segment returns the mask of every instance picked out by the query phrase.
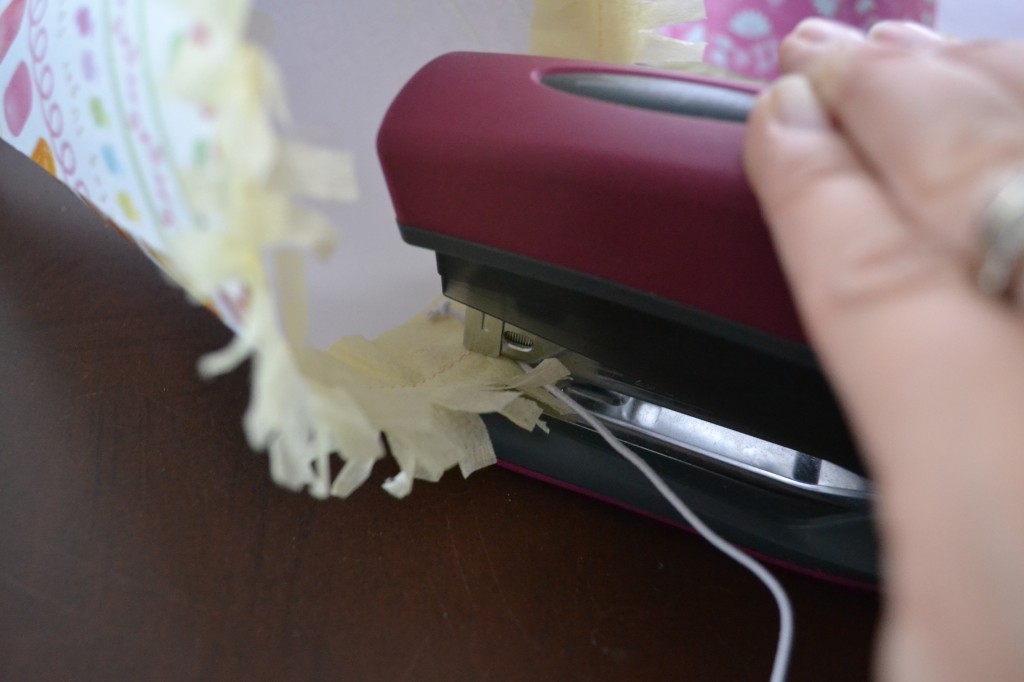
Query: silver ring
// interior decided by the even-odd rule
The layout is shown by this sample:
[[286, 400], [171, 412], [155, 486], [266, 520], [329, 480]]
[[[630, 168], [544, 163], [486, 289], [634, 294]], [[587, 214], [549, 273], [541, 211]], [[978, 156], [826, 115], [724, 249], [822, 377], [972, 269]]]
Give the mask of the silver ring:
[[1024, 256], [1024, 169], [1016, 171], [1002, 187], [987, 207], [983, 215], [980, 235], [982, 260], [977, 273], [977, 285], [984, 294], [995, 297], [1007, 297]]

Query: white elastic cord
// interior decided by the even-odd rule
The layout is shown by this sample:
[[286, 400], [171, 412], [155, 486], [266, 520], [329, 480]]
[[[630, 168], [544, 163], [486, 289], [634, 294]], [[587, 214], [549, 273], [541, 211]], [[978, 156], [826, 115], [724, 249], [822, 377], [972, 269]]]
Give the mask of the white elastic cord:
[[642, 473], [693, 529], [717, 549], [747, 569], [764, 584], [774, 597], [778, 607], [780, 618], [780, 629], [770, 682], [783, 682], [787, 677], [794, 635], [794, 621], [792, 607], [786, 592], [773, 575], [760, 563], [723, 538], [703, 522], [669, 487], [663, 479], [641, 458], [612, 434], [610, 430], [587, 410], [555, 386], [549, 385], [545, 389], [583, 419], [618, 453]]
[[[593, 414], [555, 386], [548, 385], [544, 388], [585, 421], [618, 453], [646, 477], [655, 488], [693, 529], [714, 547], [748, 570], [765, 585], [776, 601], [780, 619], [780, 628], [770, 682], [785, 682], [788, 672], [794, 636], [794, 620], [792, 606], [784, 589], [772, 574], [758, 561], [744, 553], [705, 524], [671, 489], [663, 479], [640, 457], [617, 438]], [[465, 317], [447, 298], [428, 312], [430, 320], [451, 316], [464, 321]], [[519, 362], [524, 371], [529, 371], [531, 366]]]

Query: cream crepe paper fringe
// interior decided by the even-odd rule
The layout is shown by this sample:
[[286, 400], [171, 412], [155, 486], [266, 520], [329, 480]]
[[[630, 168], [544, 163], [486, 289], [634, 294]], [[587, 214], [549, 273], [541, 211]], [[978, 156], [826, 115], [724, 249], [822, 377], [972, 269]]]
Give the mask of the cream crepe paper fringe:
[[682, 68], [702, 59], [705, 44], [680, 41], [661, 34], [659, 28], [686, 22], [694, 22], [706, 18], [702, 0], [535, 0], [535, 11], [533, 20], [531, 50], [535, 54], [571, 58], [596, 60], [625, 64], [641, 64], [666, 68]]
[[[375, 462], [391, 452], [401, 471], [383, 485], [396, 498], [409, 494], [415, 478], [433, 481], [456, 465], [466, 476], [496, 459], [480, 414], [497, 412], [528, 431], [541, 426], [542, 409], [562, 410], [543, 388], [568, 376], [562, 364], [548, 360], [526, 374], [514, 362], [472, 354], [461, 347], [462, 324], [454, 315], [426, 313], [375, 339], [345, 337], [324, 353], [305, 347], [308, 311], [303, 262], [305, 253], [324, 254], [334, 246], [334, 232], [321, 216], [294, 203], [295, 194], [323, 201], [352, 201], [358, 196], [351, 158], [280, 139], [274, 125], [287, 117], [280, 79], [270, 59], [243, 37], [250, 9], [247, 0], [189, 1], [190, 8], [211, 30], [207, 41], [183, 49], [170, 78], [175, 91], [217, 112], [219, 152], [188, 178], [191, 202], [203, 226], [174, 239], [163, 262], [198, 301], [215, 301], [223, 291], [246, 292], [248, 305], [236, 328], [237, 336], [227, 348], [202, 358], [198, 369], [206, 378], [222, 374], [252, 359], [252, 397], [243, 424], [250, 446], [268, 452], [273, 480], [294, 491], [306, 488], [315, 498], [346, 497], [368, 479]], [[577, 56], [631, 59], [631, 55], [693, 58], [697, 53], [684, 46], [666, 51], [650, 32], [655, 25], [698, 17], [695, 2], [553, 2], [538, 0], [535, 44], [542, 45], [587, 28], [571, 41]], [[336, 476], [331, 465], [334, 455], [345, 462]], [[599, 18], [599, 32], [591, 32], [594, 15]]]

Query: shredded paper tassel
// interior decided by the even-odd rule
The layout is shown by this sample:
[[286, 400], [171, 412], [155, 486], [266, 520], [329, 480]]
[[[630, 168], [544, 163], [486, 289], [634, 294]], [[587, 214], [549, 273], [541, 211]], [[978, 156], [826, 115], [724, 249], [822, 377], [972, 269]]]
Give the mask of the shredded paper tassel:
[[[375, 339], [345, 337], [325, 352], [306, 348], [307, 300], [302, 252], [323, 253], [333, 247], [333, 232], [317, 215], [297, 208], [290, 198], [297, 191], [320, 200], [353, 200], [357, 195], [350, 158], [276, 139], [270, 113], [284, 108], [264, 104], [279, 101], [279, 80], [269, 61], [243, 40], [239, 14], [246, 8], [239, 2], [232, 13], [223, 7], [203, 12], [214, 37], [184, 49], [176, 62], [171, 81], [184, 96], [217, 113], [220, 155], [189, 177], [193, 204], [213, 230], [190, 232], [170, 241], [169, 258], [186, 287], [201, 300], [215, 300], [225, 287], [248, 291], [247, 314], [237, 320], [237, 338], [227, 349], [202, 359], [200, 370], [208, 377], [228, 370], [252, 357], [252, 399], [243, 424], [252, 448], [269, 452], [271, 474], [279, 485], [320, 497], [349, 495], [367, 480], [375, 462], [390, 452], [401, 471], [383, 485], [395, 497], [407, 496], [415, 479], [434, 481], [455, 465], [466, 475], [496, 460], [479, 413], [500, 413], [528, 431], [539, 426], [542, 410], [535, 398], [545, 383], [565, 377], [565, 369], [551, 363], [533, 370], [539, 379], [524, 382], [521, 370], [512, 362], [470, 354], [461, 346], [461, 325], [455, 318], [423, 315]], [[332, 480], [330, 460], [336, 454], [345, 462], [339, 474]]]
[[663, 67], [675, 67], [700, 61], [704, 48], [703, 44], [683, 41], [668, 37], [658, 30], [681, 23], [699, 21], [705, 17], [703, 0], [536, 0], [532, 29], [531, 51], [535, 54], [627, 64], [641, 64]]

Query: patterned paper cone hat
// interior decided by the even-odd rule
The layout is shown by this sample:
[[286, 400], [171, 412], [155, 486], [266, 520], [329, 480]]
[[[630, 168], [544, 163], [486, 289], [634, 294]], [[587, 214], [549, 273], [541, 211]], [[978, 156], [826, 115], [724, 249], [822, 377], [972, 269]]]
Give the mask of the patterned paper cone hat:
[[[465, 475], [495, 460], [480, 413], [499, 412], [526, 430], [541, 426], [542, 386], [566, 375], [563, 367], [549, 362], [526, 375], [512, 362], [468, 354], [461, 348], [461, 324], [451, 317], [422, 315], [369, 341], [355, 334], [375, 334], [428, 305], [437, 286], [430, 255], [401, 246], [372, 149], [376, 128], [390, 99], [419, 66], [443, 52], [460, 49], [526, 52], [532, 23], [536, 46], [572, 46], [572, 56], [673, 64], [700, 57], [700, 48], [668, 40], [658, 28], [702, 17], [699, 0], [537, 0], [463, 0], [457, 3], [414, 3], [384, 0], [267, 0], [254, 6], [244, 0], [0, 0], [0, 137], [38, 163], [130, 237], [198, 301], [214, 309], [237, 334], [231, 346], [200, 360], [203, 375], [221, 374], [252, 358], [252, 399], [243, 424], [252, 448], [267, 451], [275, 481], [320, 497], [347, 495], [368, 478], [374, 462], [390, 451], [402, 471], [384, 486], [397, 497], [409, 493], [414, 477], [433, 481], [457, 464]], [[284, 80], [294, 93], [292, 121], [285, 105]], [[329, 459], [337, 454], [346, 464], [332, 477]], [[323, 143], [352, 150], [345, 154], [324, 150]], [[282, 130], [307, 141], [300, 144], [281, 135]], [[282, 64], [283, 78], [263, 48]]]
[[666, 31], [666, 35], [683, 40], [706, 42], [705, 63], [733, 74], [760, 80], [770, 80], [778, 75], [777, 62], [779, 43], [804, 18], [818, 16], [840, 21], [864, 29], [886, 19], [915, 21], [930, 26], [935, 22], [936, 0], [707, 0], [707, 17], [704, 21], [676, 26]]

